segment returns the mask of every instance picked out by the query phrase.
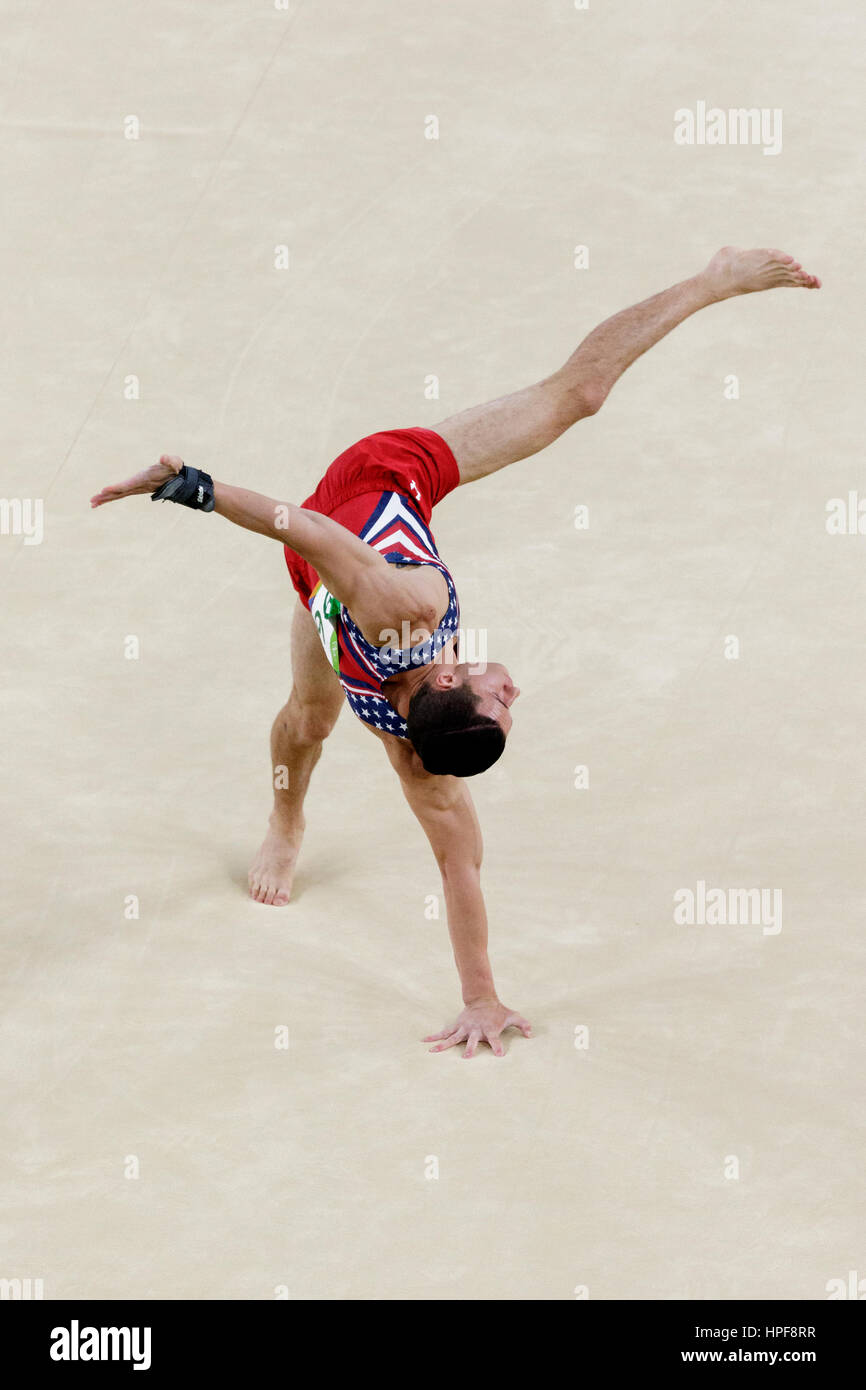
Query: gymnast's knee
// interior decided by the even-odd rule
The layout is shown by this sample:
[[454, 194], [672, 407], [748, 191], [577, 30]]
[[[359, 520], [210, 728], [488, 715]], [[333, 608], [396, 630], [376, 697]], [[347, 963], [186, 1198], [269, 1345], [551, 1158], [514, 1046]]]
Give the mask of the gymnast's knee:
[[552, 407], [553, 425], [557, 435], [562, 433], [580, 420], [595, 415], [602, 407], [610, 391], [610, 385], [600, 377], [588, 377], [584, 380], [568, 381], [557, 375], [549, 379], [553, 394], [553, 403]]
[[294, 689], [283, 713], [286, 719], [287, 730], [294, 742], [306, 747], [310, 747], [322, 743], [332, 731], [337, 721], [341, 706], [333, 709], [318, 702], [303, 701]]

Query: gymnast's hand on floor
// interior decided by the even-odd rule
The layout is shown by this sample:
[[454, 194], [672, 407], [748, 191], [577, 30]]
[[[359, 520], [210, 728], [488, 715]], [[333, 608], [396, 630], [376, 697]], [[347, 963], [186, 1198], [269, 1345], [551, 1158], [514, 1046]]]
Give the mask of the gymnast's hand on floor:
[[424, 1038], [424, 1042], [434, 1042], [438, 1045], [428, 1049], [432, 1052], [439, 1052], [466, 1041], [467, 1045], [463, 1054], [465, 1060], [475, 1056], [479, 1042], [486, 1041], [496, 1056], [501, 1057], [506, 1054], [501, 1040], [501, 1033], [511, 1026], [518, 1028], [527, 1039], [532, 1036], [531, 1025], [526, 1019], [502, 1005], [497, 999], [481, 999], [466, 1006], [453, 1026], [438, 1033]]
[[122, 483], [105, 487], [91, 499], [91, 507], [96, 508], [108, 502], [133, 495], [154, 493], [168, 481], [179, 474], [184, 462], [180, 457], [162, 455], [158, 464], [151, 466]]

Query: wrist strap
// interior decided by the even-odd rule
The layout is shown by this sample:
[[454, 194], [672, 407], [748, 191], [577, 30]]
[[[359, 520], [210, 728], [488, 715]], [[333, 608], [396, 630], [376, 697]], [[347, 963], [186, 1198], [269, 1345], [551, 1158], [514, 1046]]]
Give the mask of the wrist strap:
[[213, 511], [215, 506], [214, 487], [212, 477], [203, 471], [183, 464], [179, 474], [160, 487], [151, 497], [152, 501], [170, 501], [196, 510]]

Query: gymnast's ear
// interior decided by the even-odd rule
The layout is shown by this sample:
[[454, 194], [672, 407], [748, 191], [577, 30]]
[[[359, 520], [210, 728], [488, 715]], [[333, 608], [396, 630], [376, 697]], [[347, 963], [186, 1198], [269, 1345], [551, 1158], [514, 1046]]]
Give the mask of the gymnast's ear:
[[455, 671], [454, 666], [436, 666], [432, 677], [424, 684], [434, 689], [449, 690], [459, 687], [462, 683]]

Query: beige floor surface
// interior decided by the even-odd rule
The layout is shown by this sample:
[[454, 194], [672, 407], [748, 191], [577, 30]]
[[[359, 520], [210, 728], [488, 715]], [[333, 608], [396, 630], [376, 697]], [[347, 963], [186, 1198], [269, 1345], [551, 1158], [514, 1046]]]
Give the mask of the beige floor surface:
[[[3, 691], [2, 1120], [0, 1278], [42, 1278], [46, 1297], [424, 1299], [826, 1298], [827, 1281], [866, 1269], [862, 1214], [864, 536], [827, 534], [826, 502], [863, 488], [863, 17], [849, 0], [717, 6], [643, 4], [340, 2], [70, 0], [64, 6], [5, 1], [2, 81], [4, 497], [44, 501], [43, 542], [1, 534]], [[820, 294], [778, 293], [713, 307], [633, 368], [602, 411], [540, 456], [446, 500], [434, 519], [440, 550], [457, 575], [465, 615], [524, 690], [506, 758], [473, 786], [485, 835], [492, 955], [502, 998], [534, 1020], [535, 1040], [513, 1039], [506, 1059], [430, 1056], [418, 1039], [454, 1016], [460, 1002], [443, 921], [426, 917], [436, 869], [379, 747], [345, 711], [314, 779], [297, 901], [283, 911], [251, 904], [243, 885], [268, 809], [267, 729], [288, 688], [291, 593], [278, 548], [215, 519], [135, 500], [91, 514], [89, 494], [172, 450], [226, 480], [299, 501], [338, 451], [368, 431], [435, 420], [543, 376], [604, 316], [690, 273], [723, 243], [785, 246], [825, 279]], [[783, 111], [784, 149], [675, 144], [674, 111], [700, 103]], [[783, 927], [677, 925], [673, 894], [702, 880], [712, 887], [781, 889]]]

